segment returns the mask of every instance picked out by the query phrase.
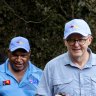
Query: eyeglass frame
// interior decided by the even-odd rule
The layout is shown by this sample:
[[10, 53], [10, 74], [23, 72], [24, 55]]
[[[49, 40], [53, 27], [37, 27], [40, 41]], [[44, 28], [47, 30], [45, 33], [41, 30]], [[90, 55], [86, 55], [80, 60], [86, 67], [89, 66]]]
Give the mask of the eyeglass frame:
[[[78, 39], [76, 40], [76, 39], [66, 39], [67, 42], [71, 46], [74, 45], [77, 42], [78, 44], [81, 45], [81, 46], [84, 45], [90, 36], [87, 37], [85, 40], [84, 38]], [[80, 43], [81, 40], [82, 42]], [[83, 40], [83, 41], [82, 40]]]

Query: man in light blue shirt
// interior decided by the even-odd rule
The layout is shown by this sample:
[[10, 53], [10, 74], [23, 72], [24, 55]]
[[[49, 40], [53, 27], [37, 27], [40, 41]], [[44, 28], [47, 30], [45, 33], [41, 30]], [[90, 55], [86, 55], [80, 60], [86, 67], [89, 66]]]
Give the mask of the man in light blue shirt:
[[67, 46], [68, 51], [65, 53], [59, 56], [58, 56], [47, 63], [44, 69], [43, 75], [41, 80], [37, 89], [37, 95], [35, 96], [96, 96], [96, 54], [92, 53], [91, 49], [89, 47], [92, 41], [91, 31], [87, 23], [82, 19], [73, 19], [65, 24], [64, 35], [64, 41], [66, 48]]
[[42, 72], [42, 70], [38, 68], [30, 62], [30, 58], [31, 52], [29, 42], [26, 38], [19, 36], [14, 38], [13, 38], [10, 43], [8, 51], [8, 58], [4, 64], [0, 65], [0, 96], [35, 96], [38, 84], [41, 78]]

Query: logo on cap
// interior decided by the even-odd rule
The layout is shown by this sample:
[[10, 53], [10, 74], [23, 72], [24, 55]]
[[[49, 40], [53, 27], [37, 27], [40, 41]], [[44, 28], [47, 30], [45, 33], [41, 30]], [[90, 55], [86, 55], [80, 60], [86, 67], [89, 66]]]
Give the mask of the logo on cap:
[[16, 43], [23, 44], [25, 43], [21, 41], [19, 41]]
[[78, 26], [76, 25], [71, 25], [70, 28], [78, 28]]

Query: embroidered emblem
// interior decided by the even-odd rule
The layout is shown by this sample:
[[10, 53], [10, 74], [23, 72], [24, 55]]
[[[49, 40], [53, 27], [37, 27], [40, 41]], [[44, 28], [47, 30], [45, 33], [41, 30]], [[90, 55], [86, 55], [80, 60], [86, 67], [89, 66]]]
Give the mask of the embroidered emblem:
[[78, 28], [78, 26], [76, 25], [71, 25], [70, 28]]
[[39, 80], [38, 82], [38, 79], [31, 75], [29, 77], [29, 82], [31, 83], [38, 84]]
[[11, 81], [10, 83], [10, 80], [5, 80], [4, 82], [3, 80], [3, 85], [10, 85]]
[[25, 43], [21, 41], [19, 41], [16, 43], [23, 44]]

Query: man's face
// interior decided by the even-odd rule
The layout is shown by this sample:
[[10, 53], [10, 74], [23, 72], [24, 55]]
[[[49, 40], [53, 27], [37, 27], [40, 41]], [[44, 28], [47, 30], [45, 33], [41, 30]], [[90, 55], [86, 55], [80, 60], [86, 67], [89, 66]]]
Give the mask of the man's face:
[[25, 70], [27, 68], [29, 59], [30, 59], [30, 52], [28, 52], [23, 49], [19, 49], [15, 50], [14, 52], [11, 52], [9, 49], [8, 54], [9, 62], [11, 67], [13, 71], [19, 71], [17, 72]]
[[73, 34], [69, 36], [65, 41], [65, 45], [66, 45], [68, 50], [70, 54], [73, 58], [76, 57], [80, 57], [85, 55], [83, 54], [86, 54], [88, 46], [90, 45], [92, 40], [92, 36], [87, 36], [85, 37], [79, 34]]

